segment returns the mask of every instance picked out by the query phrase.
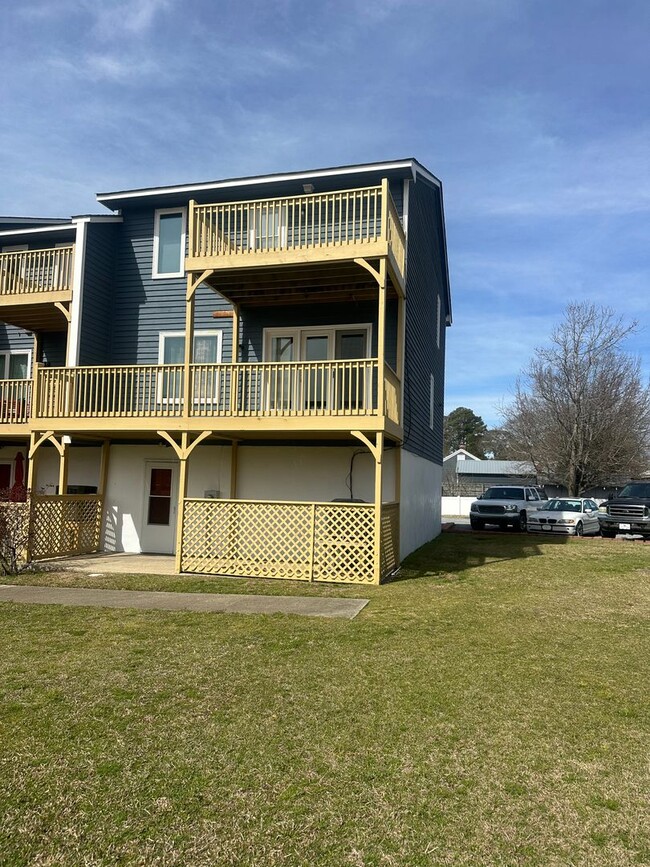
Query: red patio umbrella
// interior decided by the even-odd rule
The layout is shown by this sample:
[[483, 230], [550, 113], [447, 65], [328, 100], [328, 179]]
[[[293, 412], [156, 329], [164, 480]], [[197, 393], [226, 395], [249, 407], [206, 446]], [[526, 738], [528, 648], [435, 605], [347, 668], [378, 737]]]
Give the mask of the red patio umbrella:
[[17, 452], [15, 459], [15, 477], [14, 486], [22, 486], [24, 483], [24, 458], [22, 452]]

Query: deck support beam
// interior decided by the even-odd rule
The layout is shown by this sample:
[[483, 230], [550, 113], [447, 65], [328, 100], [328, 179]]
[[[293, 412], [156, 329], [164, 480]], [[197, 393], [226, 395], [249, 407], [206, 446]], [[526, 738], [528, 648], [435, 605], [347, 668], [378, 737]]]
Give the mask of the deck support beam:
[[374, 583], [380, 584], [382, 575], [381, 576], [382, 517], [383, 462], [384, 432], [378, 432], [376, 438], [375, 475], [374, 492], [375, 496], [374, 523]]
[[230, 491], [229, 493], [230, 499], [237, 499], [237, 485], [238, 463], [238, 449], [239, 445], [238, 441], [233, 440], [231, 447], [231, 460], [230, 483]]
[[208, 437], [212, 435], [212, 431], [204, 429], [192, 442], [190, 433], [185, 431], [181, 433], [181, 443], [177, 443], [167, 431], [160, 430], [156, 432], [171, 445], [179, 460], [179, 476], [176, 529], [176, 543], [175, 566], [177, 572], [181, 572], [182, 554], [183, 520], [184, 501], [187, 495], [187, 484], [188, 458], [196, 447]]
[[381, 580], [381, 546], [382, 542], [381, 535], [382, 511], [383, 477], [383, 459], [385, 436], [384, 431], [376, 432], [374, 444], [362, 431], [352, 430], [351, 435], [360, 440], [369, 450], [373, 456], [375, 461], [374, 488], [374, 545], [373, 549], [374, 561], [374, 583], [379, 584]]

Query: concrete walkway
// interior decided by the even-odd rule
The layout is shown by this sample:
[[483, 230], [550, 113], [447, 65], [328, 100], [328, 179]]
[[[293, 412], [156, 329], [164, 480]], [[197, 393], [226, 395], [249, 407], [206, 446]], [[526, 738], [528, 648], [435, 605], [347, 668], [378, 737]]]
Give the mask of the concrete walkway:
[[4, 602], [91, 607], [123, 608], [149, 610], [186, 611], [209, 613], [272, 614], [281, 613], [316, 617], [353, 619], [368, 603], [368, 599], [276, 596], [230, 594], [186, 593], [49, 587], [15, 585], [0, 585], [0, 602]]

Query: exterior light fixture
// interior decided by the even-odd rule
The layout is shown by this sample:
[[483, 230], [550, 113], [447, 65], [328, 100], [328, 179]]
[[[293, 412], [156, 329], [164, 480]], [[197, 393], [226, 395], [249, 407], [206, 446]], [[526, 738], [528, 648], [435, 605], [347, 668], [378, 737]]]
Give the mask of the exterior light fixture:
[[313, 193], [315, 188], [313, 184], [311, 183], [306, 183], [304, 184], [303, 185], [303, 189], [304, 193], [309, 194]]

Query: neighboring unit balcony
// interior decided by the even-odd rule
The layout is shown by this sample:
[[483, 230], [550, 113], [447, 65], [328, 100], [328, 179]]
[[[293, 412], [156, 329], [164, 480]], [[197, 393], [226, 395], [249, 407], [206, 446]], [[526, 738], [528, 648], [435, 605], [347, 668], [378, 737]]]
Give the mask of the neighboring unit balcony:
[[201, 205], [191, 202], [189, 216], [189, 248], [185, 266], [188, 271], [241, 269], [296, 265], [312, 265], [387, 257], [392, 278], [403, 288], [405, 269], [405, 238], [400, 219], [386, 181], [378, 186], [336, 192], [237, 202]]
[[0, 253], [0, 320], [5, 322], [32, 330], [65, 330], [65, 320], [54, 305], [71, 302], [72, 295], [74, 244], [53, 248]]
[[0, 435], [17, 432], [23, 432], [30, 416], [32, 393], [32, 380], [12, 379], [10, 380], [0, 380]]
[[[316, 362], [212, 364], [192, 364], [187, 372], [183, 365], [153, 365], [61, 368], [42, 368], [38, 372], [35, 414], [40, 426], [81, 430], [155, 429], [161, 425], [168, 429], [196, 429], [211, 428], [227, 431], [348, 431], [352, 428], [379, 430], [388, 426], [394, 435], [399, 428], [400, 385], [396, 375], [387, 364], [382, 371], [376, 358]], [[192, 397], [188, 402], [184, 396], [187, 391]]]

